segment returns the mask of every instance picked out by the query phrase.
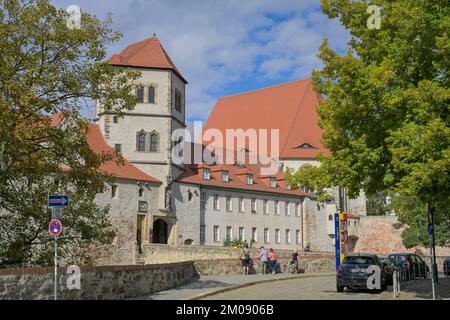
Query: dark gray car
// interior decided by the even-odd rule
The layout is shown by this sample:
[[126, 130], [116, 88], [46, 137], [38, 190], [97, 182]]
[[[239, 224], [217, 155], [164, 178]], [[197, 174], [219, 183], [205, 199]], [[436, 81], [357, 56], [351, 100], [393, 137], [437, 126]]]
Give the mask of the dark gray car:
[[367, 271], [369, 267], [374, 265], [379, 267], [381, 272], [380, 277], [381, 290], [385, 290], [387, 286], [387, 280], [385, 268], [378, 257], [373, 254], [351, 254], [346, 256], [337, 271], [337, 291], [342, 293], [345, 287], [352, 289], [368, 289], [367, 281], [371, 274]]

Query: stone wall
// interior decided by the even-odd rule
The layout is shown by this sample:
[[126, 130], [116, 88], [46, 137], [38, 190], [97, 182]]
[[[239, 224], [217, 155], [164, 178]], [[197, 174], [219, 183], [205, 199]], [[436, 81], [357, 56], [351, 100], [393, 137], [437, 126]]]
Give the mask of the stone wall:
[[[354, 252], [368, 252], [385, 255], [395, 252], [410, 252], [425, 256], [429, 254], [429, 248], [419, 247], [408, 249], [403, 245], [401, 234], [405, 229], [407, 225], [401, 224], [396, 216], [361, 216], [359, 224], [359, 238], [356, 244]], [[436, 247], [436, 256], [446, 256], [450, 255], [450, 247]]]
[[[237, 248], [210, 246], [182, 245], [173, 246], [158, 244], [149, 244], [144, 246], [143, 247], [144, 264], [149, 264], [168, 263], [184, 261], [192, 261], [216, 259], [228, 259], [233, 258], [238, 259], [242, 249]], [[276, 250], [277, 255], [280, 257], [291, 257], [293, 250]], [[259, 249], [255, 248], [251, 248], [250, 251], [252, 257], [256, 257], [259, 253]], [[311, 253], [305, 253], [298, 251], [302, 255]], [[266, 248], [270, 248], [267, 245]]]
[[[195, 261], [195, 268], [200, 275], [222, 275], [236, 273], [242, 273], [242, 270], [239, 259], [214, 259], [210, 260], [205, 260]], [[303, 255], [299, 257], [299, 266], [305, 269], [306, 273], [315, 272], [335, 272], [335, 261], [334, 256], [327, 254], [313, 254], [311, 255]], [[280, 265], [281, 273], [290, 273], [289, 265], [290, 258], [286, 257], [278, 257], [277, 261]], [[251, 273], [260, 273], [260, 265], [258, 259], [253, 259], [254, 266]]]
[[[69, 290], [66, 285], [68, 278], [65, 268], [59, 268], [58, 273], [59, 288], [58, 293], [58, 299], [70, 300], [75, 299], [121, 299], [149, 294], [154, 292], [168, 289], [185, 284], [198, 278], [193, 262], [184, 262], [171, 264], [132, 266], [81, 267], [81, 290]], [[53, 299], [53, 268], [27, 268], [25, 269], [0, 269], [0, 299], [41, 300], [48, 300]]]

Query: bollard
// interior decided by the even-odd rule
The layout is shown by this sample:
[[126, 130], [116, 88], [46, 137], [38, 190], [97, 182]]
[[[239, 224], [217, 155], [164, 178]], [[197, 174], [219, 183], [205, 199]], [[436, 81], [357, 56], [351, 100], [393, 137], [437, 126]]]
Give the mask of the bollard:
[[398, 271], [394, 270], [393, 275], [393, 298], [394, 300], [397, 296], [397, 272]]

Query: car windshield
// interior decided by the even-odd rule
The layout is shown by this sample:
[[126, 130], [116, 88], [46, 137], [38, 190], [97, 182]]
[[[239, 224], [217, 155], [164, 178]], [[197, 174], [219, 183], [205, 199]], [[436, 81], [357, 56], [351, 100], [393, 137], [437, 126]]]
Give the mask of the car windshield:
[[366, 257], [362, 256], [364, 257], [346, 257], [343, 262], [345, 264], [370, 264], [374, 264], [374, 259], [371, 257]]
[[406, 256], [400, 255], [395, 255], [388, 257], [397, 263], [401, 262], [405, 262], [406, 260]]

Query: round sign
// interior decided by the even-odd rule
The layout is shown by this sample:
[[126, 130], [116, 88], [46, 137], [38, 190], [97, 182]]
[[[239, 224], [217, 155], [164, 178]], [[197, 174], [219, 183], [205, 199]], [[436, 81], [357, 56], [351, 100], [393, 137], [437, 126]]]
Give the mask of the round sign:
[[62, 230], [62, 225], [60, 221], [56, 219], [54, 219], [50, 222], [49, 226], [49, 230], [50, 234], [56, 237], [59, 236]]

